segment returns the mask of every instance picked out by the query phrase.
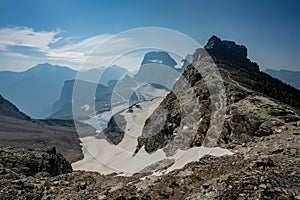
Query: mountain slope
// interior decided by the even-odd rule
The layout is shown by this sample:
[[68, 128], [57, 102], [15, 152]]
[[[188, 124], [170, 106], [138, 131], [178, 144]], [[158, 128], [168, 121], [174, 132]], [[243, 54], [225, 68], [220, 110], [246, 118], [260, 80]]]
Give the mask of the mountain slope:
[[[73, 162], [82, 159], [82, 153], [78, 134], [74, 125], [74, 121], [58, 120], [33, 120], [18, 110], [17, 107], [5, 99], [1, 97], [0, 100], [0, 147], [6, 147], [11, 146], [25, 148], [49, 148], [56, 147], [58, 151], [66, 157], [68, 161]], [[83, 134], [91, 135], [95, 134], [95, 129], [92, 128], [83, 124], [79, 124], [79, 128]]]
[[266, 69], [265, 72], [270, 75], [280, 80], [297, 88], [300, 89], [300, 71], [294, 71], [284, 70], [280, 70]]
[[19, 109], [11, 103], [5, 99], [0, 95], [0, 115], [10, 117], [19, 119], [28, 120], [30, 119], [30, 117], [23, 113], [19, 111]]
[[[209, 66], [213, 64], [208, 55], [201, 49], [197, 50], [194, 56], [193, 64], [188, 67], [183, 76], [177, 82], [172, 91], [162, 103], [160, 107], [150, 117], [143, 130], [143, 134], [138, 139], [139, 143], [137, 151], [144, 146], [146, 151], [150, 153], [162, 148], [168, 153], [172, 155], [178, 149], [186, 148], [187, 145], [182, 144], [178, 145], [178, 141], [185, 141], [191, 146], [198, 146], [203, 144], [209, 146], [213, 146], [217, 144], [225, 147], [250, 141], [252, 137], [271, 135], [280, 132], [286, 132], [291, 133], [300, 131], [299, 125], [300, 121], [299, 112], [296, 108], [300, 108], [300, 91], [262, 72], [259, 72], [252, 62], [245, 58], [241, 58], [241, 55], [246, 56], [245, 49], [242, 49], [243, 54], [237, 53], [237, 62], [231, 53], [231, 49], [239, 49], [241, 47], [232, 42], [222, 41], [213, 37], [210, 39], [206, 48], [216, 63], [222, 79], [209, 79], [212, 77], [219, 77]], [[218, 123], [222, 124], [221, 117], [217, 119], [217, 123], [212, 121], [213, 116], [221, 116], [217, 108], [221, 108], [227, 106], [226, 113], [224, 109], [225, 119], [224, 126], [218, 127]], [[220, 97], [222, 89], [222, 83], [223, 81], [227, 102]], [[218, 130], [222, 127], [220, 137], [217, 136], [213, 130]], [[184, 83], [187, 79], [190, 85], [188, 87], [191, 91], [184, 87]], [[223, 56], [228, 54], [232, 55], [224, 63]], [[163, 123], [163, 128], [157, 131], [157, 126]], [[166, 121], [161, 117], [162, 113], [166, 113]], [[223, 47], [224, 45], [228, 46], [229, 54]], [[191, 92], [195, 92], [194, 102], [192, 98]], [[212, 44], [212, 41], [216, 41], [218, 45]], [[195, 135], [186, 134], [193, 131]], [[246, 63], [241, 63], [241, 59], [245, 61]], [[199, 106], [194, 106], [196, 101]], [[185, 124], [189, 128], [184, 128]], [[212, 100], [216, 101], [212, 104]], [[197, 117], [193, 116], [197, 113]]]

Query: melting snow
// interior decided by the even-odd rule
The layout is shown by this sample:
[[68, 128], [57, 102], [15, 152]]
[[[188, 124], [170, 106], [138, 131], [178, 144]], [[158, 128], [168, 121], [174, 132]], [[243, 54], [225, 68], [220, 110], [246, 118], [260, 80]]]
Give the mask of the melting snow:
[[179, 150], [173, 157], [167, 157], [161, 149], [151, 154], [146, 153], [143, 147], [134, 157], [133, 155], [137, 145], [137, 137], [141, 135], [145, 121], [158, 106], [163, 99], [164, 98], [158, 98], [153, 100], [140, 103], [139, 104], [141, 108], [134, 107], [134, 112], [130, 113], [127, 109], [121, 113], [127, 122], [124, 139], [117, 145], [113, 145], [109, 143], [104, 139], [97, 139], [94, 137], [85, 137], [80, 139], [83, 145], [83, 149], [84, 159], [72, 164], [74, 170], [96, 171], [103, 174], [107, 174], [115, 172], [121, 175], [129, 176], [140, 171], [151, 164], [167, 159], [174, 159], [175, 163], [165, 170], [153, 173], [156, 175], [160, 175], [183, 167], [190, 162], [197, 161], [202, 157], [207, 154], [215, 156], [229, 155], [233, 154], [229, 150], [218, 148], [197, 147], [191, 148], [185, 151]]

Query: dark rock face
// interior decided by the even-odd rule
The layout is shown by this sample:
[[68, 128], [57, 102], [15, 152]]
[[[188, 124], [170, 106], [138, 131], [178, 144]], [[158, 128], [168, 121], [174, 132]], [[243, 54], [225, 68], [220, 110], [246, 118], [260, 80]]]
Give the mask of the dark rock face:
[[[173, 93], [169, 93], [167, 97], [168, 100], [173, 101], [170, 105], [168, 101], [164, 101], [160, 107], [156, 109], [156, 112], [152, 114], [150, 118], [148, 118], [143, 129], [143, 133], [138, 139], [138, 145], [136, 151], [137, 153], [143, 145], [146, 151], [150, 153], [162, 148], [167, 145], [168, 141], [173, 138], [173, 134], [175, 130], [178, 126], [181, 120], [181, 113], [179, 109], [178, 111], [179, 105], [177, 100], [176, 102], [176, 97]], [[163, 129], [160, 132], [159, 128], [163, 125]], [[163, 123], [166, 119], [167, 123]]]
[[256, 71], [259, 71], [259, 66], [255, 63], [251, 62], [247, 57], [247, 49], [245, 46], [241, 45], [237, 45], [235, 42], [231, 41], [223, 41], [219, 38], [216, 36], [212, 36], [207, 43], [204, 48], [212, 57], [216, 63], [220, 63], [229, 64], [241, 67], [245, 67]]
[[117, 113], [110, 119], [108, 123], [108, 127], [105, 129], [104, 129], [102, 133], [106, 136], [107, 140], [115, 145], [119, 144], [122, 140], [124, 137], [126, 125], [126, 121], [124, 117], [121, 114]]

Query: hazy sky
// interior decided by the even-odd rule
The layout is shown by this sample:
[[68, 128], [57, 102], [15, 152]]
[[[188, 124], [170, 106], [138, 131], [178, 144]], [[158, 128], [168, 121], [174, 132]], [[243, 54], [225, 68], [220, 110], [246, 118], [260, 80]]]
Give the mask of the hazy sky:
[[93, 0], [86, 1], [72, 0], [0, 0], [0, 70], [8, 70], [21, 71], [39, 63], [48, 62], [54, 64], [66, 65], [76, 69], [84, 60], [90, 51], [98, 44], [113, 35], [132, 28], [149, 27], [160, 27], [172, 29], [183, 33], [198, 41], [201, 45], [205, 44], [211, 35], [216, 35], [223, 39], [233, 40], [248, 47], [249, 57], [263, 68], [300, 70], [300, 1], [296, 0], [253, 0], [249, 1], [241, 0], [154, 0]]

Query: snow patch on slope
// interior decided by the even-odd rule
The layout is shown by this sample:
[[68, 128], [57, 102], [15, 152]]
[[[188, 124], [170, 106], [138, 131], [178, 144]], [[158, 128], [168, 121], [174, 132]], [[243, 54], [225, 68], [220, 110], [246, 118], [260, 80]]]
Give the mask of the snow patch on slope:
[[115, 172], [125, 176], [129, 176], [141, 171], [151, 165], [155, 166], [155, 163], [163, 162], [165, 160], [174, 159], [174, 164], [170, 165], [167, 169], [153, 170], [155, 175], [160, 175], [178, 169], [182, 168], [187, 164], [194, 161], [197, 161], [205, 155], [221, 156], [226, 155], [231, 155], [232, 153], [228, 150], [220, 148], [194, 147], [185, 151], [179, 150], [177, 152], [174, 156], [170, 157], [166, 156], [162, 149], [159, 150], [151, 154], [147, 154], [143, 147], [137, 154], [134, 154], [137, 144], [137, 137], [141, 135], [146, 120], [160, 104], [163, 98], [157, 98], [151, 101], [147, 101], [140, 103], [132, 108], [134, 112], [129, 112], [128, 109], [121, 112], [127, 122], [124, 139], [117, 145], [113, 145], [109, 143], [104, 139], [97, 139], [94, 137], [85, 137], [80, 139], [83, 145], [83, 149], [84, 159], [72, 164], [73, 169], [76, 170], [95, 171], [103, 174], [107, 174]]

